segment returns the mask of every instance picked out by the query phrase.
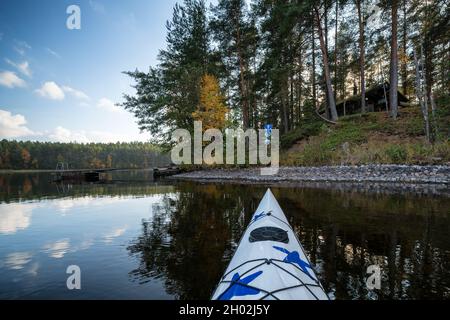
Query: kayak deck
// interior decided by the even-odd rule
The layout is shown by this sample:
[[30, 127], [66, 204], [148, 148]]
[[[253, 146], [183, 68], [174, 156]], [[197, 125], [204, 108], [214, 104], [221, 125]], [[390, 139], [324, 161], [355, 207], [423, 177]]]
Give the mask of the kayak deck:
[[218, 285], [212, 297], [213, 300], [325, 300], [329, 299], [318, 279], [294, 231], [287, 220], [277, 201], [269, 189], [254, 214], [224, 275]]

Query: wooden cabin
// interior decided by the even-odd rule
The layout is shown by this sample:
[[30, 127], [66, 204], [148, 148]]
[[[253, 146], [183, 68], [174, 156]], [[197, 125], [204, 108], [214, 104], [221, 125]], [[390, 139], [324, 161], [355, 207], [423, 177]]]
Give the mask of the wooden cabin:
[[[383, 84], [377, 85], [372, 87], [366, 91], [366, 104], [368, 112], [377, 112], [386, 111], [386, 98], [387, 100], [389, 109], [389, 94], [390, 86], [388, 82], [386, 82], [383, 89]], [[338, 101], [336, 105], [338, 116], [342, 116], [354, 114], [361, 113], [361, 95], [355, 95], [345, 100]], [[398, 96], [399, 106], [407, 106], [409, 101], [407, 97], [400, 92], [398, 92]]]

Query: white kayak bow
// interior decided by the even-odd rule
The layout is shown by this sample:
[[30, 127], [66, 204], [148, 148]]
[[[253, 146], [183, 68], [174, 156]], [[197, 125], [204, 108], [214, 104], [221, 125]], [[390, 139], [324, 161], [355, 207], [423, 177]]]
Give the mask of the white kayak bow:
[[329, 299], [318, 279], [295, 233], [273, 194], [269, 189], [260, 203], [245, 232], [231, 261], [216, 289], [212, 297], [213, 300], [325, 300]]

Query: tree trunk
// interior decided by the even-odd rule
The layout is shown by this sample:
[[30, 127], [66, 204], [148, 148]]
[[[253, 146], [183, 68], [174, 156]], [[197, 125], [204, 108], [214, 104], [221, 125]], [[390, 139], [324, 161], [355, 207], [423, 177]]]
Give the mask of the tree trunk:
[[287, 87], [287, 83], [284, 83], [283, 86], [281, 93], [282, 114], [283, 118], [283, 130], [286, 135], [289, 131], [289, 125], [288, 106], [288, 95], [287, 91], [288, 91]]
[[293, 71], [291, 71], [290, 77], [289, 82], [290, 80], [290, 106], [289, 104], [290, 110], [289, 109], [290, 115], [290, 127], [291, 129], [294, 128], [295, 123], [294, 110], [295, 109], [294, 102], [294, 84], [293, 75]]
[[[324, 23], [323, 30], [324, 36], [325, 48], [327, 55], [328, 58], [329, 56], [328, 37], [328, 1], [324, 0], [324, 13], [323, 17]], [[331, 118], [329, 106], [330, 105], [329, 100], [328, 94], [326, 92], [325, 97], [327, 107], [326, 110], [326, 115], [329, 120]], [[331, 78], [331, 73], [330, 76]]]
[[406, 0], [403, 0], [403, 5], [402, 3], [403, 11], [403, 23], [402, 48], [403, 54], [404, 56], [401, 62], [401, 67], [402, 87], [402, 91], [405, 96], [408, 96], [408, 89], [407, 76], [408, 78], [407, 69], [407, 63], [406, 59], [407, 55], [407, 36], [408, 38], [407, 31], [407, 9]]
[[329, 54], [328, 37], [328, 1], [326, 0], [324, 0], [324, 30], [325, 46], [327, 53], [328, 54]]
[[[253, 114], [253, 128], [257, 128], [258, 126], [259, 119], [258, 108], [257, 109], [258, 104], [258, 100], [256, 96], [252, 90], [251, 98], [252, 97], [251, 102]], [[256, 70], [256, 64], [255, 57], [251, 57], [253, 58], [250, 61], [250, 62], [252, 66], [252, 75], [251, 79], [250, 88], [254, 89], [255, 83], [254, 70]]]
[[391, 12], [392, 20], [391, 51], [390, 72], [390, 81], [389, 100], [391, 111], [391, 115], [395, 120], [398, 115], [398, 42], [397, 38], [398, 26], [398, 0], [392, 0], [392, 8]]
[[425, 37], [424, 45], [423, 54], [425, 73], [426, 89], [426, 97], [428, 101], [431, 100], [432, 88], [434, 83], [433, 74], [434, 69], [433, 60], [433, 56], [432, 58], [434, 48], [433, 47], [432, 41], [428, 36]]
[[334, 62], [334, 89], [334, 94], [335, 100], [337, 99], [338, 85], [338, 74], [337, 76], [338, 68], [337, 50], [338, 38], [338, 27], [339, 7], [339, 1], [336, 0], [336, 7], [335, 12], [336, 10], [335, 25], [335, 39]]
[[428, 71], [425, 65], [424, 52], [423, 45], [421, 48], [420, 64], [422, 73], [423, 85], [422, 93], [424, 104], [424, 115], [426, 128], [426, 132], [427, 138], [429, 142], [432, 142], [429, 117], [429, 102], [428, 104], [431, 89], [428, 85], [427, 76]]
[[427, 141], [430, 142], [430, 130], [428, 113], [428, 109], [424, 100], [424, 99], [426, 95], [424, 91], [423, 74], [423, 66], [421, 62], [420, 64], [417, 55], [415, 48], [414, 50], [414, 58], [416, 73], [416, 94], [418, 98], [422, 113], [424, 121], [424, 125], [426, 137], [427, 137]]
[[[434, 84], [434, 68], [433, 53], [436, 53], [436, 50], [434, 40], [436, 30], [433, 26], [434, 23], [433, 18], [433, 11], [430, 4], [426, 1], [426, 8], [425, 13], [426, 15], [424, 23], [425, 26], [423, 46], [421, 50], [421, 58], [422, 64], [425, 69], [425, 78], [424, 76], [426, 95], [426, 101], [431, 101], [432, 88]], [[447, 19], [447, 26], [448, 24], [448, 17]]]
[[362, 113], [367, 113], [366, 104], [366, 97], [365, 74], [365, 37], [364, 24], [361, 7], [361, 0], [357, 0], [356, 2], [358, 14], [359, 26], [359, 35], [360, 57], [360, 76], [361, 98], [361, 109]]
[[313, 20], [312, 27], [312, 84], [313, 102], [314, 110], [318, 109], [317, 108], [317, 97], [316, 86], [315, 67], [316, 69], [315, 55], [316, 51], [315, 46], [315, 33], [314, 22]]
[[432, 92], [430, 96], [430, 101], [432, 112], [433, 130], [433, 141], [436, 141], [439, 137], [439, 128], [437, 118], [437, 107], [435, 101], [434, 95]]
[[[249, 126], [249, 111], [247, 91], [245, 77], [245, 66], [242, 52], [241, 41], [240, 18], [240, 12], [237, 12], [236, 15], [236, 38], [237, 56], [239, 65], [240, 79], [240, 86], [242, 105], [243, 129], [246, 130]], [[240, 11], [240, 7], [238, 7], [237, 10]]]
[[318, 27], [320, 44], [322, 53], [324, 69], [326, 84], [326, 88], [329, 106], [329, 109], [331, 113], [331, 120], [335, 122], [338, 120], [338, 116], [335, 103], [333, 91], [331, 83], [329, 64], [327, 50], [326, 50], [324, 38], [319, 11], [316, 7], [315, 9], [316, 17], [316, 22]]
[[[297, 97], [298, 99], [298, 109], [297, 120], [298, 124], [300, 124], [302, 116], [303, 111], [302, 104], [302, 85], [303, 79], [302, 75], [303, 67], [303, 58], [302, 53], [303, 55], [302, 45], [300, 45], [299, 50], [299, 60], [298, 81], [298, 85], [297, 83], [298, 91]], [[302, 43], [302, 39], [301, 30], [300, 31], [300, 43]]]

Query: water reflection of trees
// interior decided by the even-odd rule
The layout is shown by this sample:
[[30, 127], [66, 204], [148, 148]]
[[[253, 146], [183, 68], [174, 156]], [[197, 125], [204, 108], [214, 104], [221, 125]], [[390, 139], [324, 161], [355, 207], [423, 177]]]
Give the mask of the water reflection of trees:
[[[317, 267], [321, 281], [329, 291], [333, 290], [337, 299], [363, 299], [374, 298], [389, 299], [430, 298], [437, 299], [450, 299], [450, 198], [407, 194], [360, 193], [347, 190], [331, 190], [300, 188], [273, 188], [274, 192], [311, 259]], [[139, 266], [131, 272], [131, 278], [143, 283], [159, 277], [164, 282], [169, 293], [178, 298], [208, 299], [231, 257], [244, 229], [265, 191], [266, 187], [185, 183], [149, 184], [139, 183], [76, 185], [63, 190], [50, 182], [51, 177], [47, 174], [18, 175], [0, 175], [0, 203], [49, 198], [74, 198], [89, 196], [148, 196], [154, 194], [163, 195], [163, 200], [142, 223], [142, 233], [128, 247], [130, 254], [138, 258]], [[372, 295], [367, 291], [365, 283], [367, 265], [381, 263], [385, 275], [381, 290]]]
[[[450, 241], [448, 208], [450, 199], [430, 197], [388, 195], [362, 195], [358, 193], [314, 190], [284, 190], [278, 193], [291, 218], [291, 222], [299, 232], [300, 239], [311, 256], [311, 260], [317, 265], [324, 284], [329, 290], [333, 289], [337, 299], [406, 299], [425, 298], [436, 299], [449, 298], [450, 270]], [[378, 263], [383, 269], [382, 289], [369, 293], [365, 284], [367, 266]]]
[[173, 192], [174, 188], [171, 184], [158, 183], [148, 180], [137, 181], [132, 179], [128, 180], [117, 180], [98, 183], [74, 183], [69, 181], [65, 181], [57, 183], [53, 182], [53, 177], [48, 173], [23, 173], [19, 174], [10, 174], [0, 175], [0, 203], [6, 203], [22, 201], [62, 198], [77, 198], [89, 196], [101, 197], [128, 196], [147, 196], [164, 193]]
[[[334, 292], [336, 299], [404, 299], [427, 298], [440, 299], [449, 297], [449, 221], [444, 209], [447, 200], [426, 197], [422, 198], [379, 195], [370, 196], [353, 193], [306, 189], [274, 189], [275, 193], [317, 269], [326, 289]], [[143, 283], [156, 278], [163, 279], [168, 293], [180, 299], [207, 299], [220, 278], [249, 219], [264, 192], [264, 188], [228, 186], [200, 186], [191, 184], [180, 187], [180, 193], [166, 196], [162, 205], [154, 208], [152, 218], [142, 222], [142, 233], [129, 247], [130, 254], [139, 257], [139, 267], [130, 273], [132, 278]], [[367, 266], [378, 263], [383, 269], [382, 290], [370, 292], [366, 289]]]
[[152, 218], [142, 222], [142, 234], [128, 248], [131, 254], [141, 257], [139, 267], [131, 272], [132, 278], [144, 283], [154, 278], [164, 278], [167, 292], [179, 299], [208, 299], [227, 265], [246, 225], [257, 203], [256, 199], [243, 198], [236, 189], [209, 185], [209, 186], [196, 186], [182, 187], [178, 195], [165, 195], [162, 205], [153, 208]]

